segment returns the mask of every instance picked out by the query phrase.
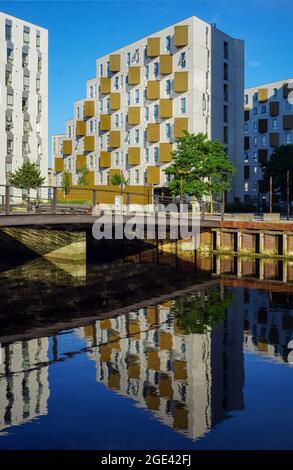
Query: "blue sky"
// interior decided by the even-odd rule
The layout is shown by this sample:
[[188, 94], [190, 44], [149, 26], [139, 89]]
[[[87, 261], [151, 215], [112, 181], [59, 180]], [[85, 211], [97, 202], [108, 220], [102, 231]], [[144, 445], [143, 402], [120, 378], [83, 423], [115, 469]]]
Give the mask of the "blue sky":
[[190, 16], [195, 15], [208, 22], [216, 23], [218, 28], [231, 35], [245, 40], [245, 86], [252, 86], [267, 82], [293, 77], [293, 59], [292, 36], [293, 6], [292, 0], [192, 0], [188, 1], [148, 0], [115, 1], [111, 0], [81, 1], [52, 1], [0, 1], [0, 10], [7, 13], [40, 25], [49, 30], [49, 135], [63, 132], [65, 120], [72, 117], [73, 101], [85, 97], [85, 81], [95, 75], [95, 59], [102, 55]]

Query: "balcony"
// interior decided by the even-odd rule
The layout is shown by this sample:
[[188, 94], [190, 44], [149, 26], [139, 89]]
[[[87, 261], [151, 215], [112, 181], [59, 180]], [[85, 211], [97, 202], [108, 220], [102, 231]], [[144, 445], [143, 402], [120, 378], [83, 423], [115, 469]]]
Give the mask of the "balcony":
[[100, 158], [99, 165], [100, 167], [109, 168], [111, 165], [111, 152], [103, 151], [101, 151], [100, 154]]
[[115, 110], [119, 110], [121, 105], [120, 102], [120, 93], [111, 93], [110, 96], [110, 110], [115, 111]]
[[95, 149], [95, 138], [92, 134], [92, 136], [85, 136], [84, 139], [84, 152], [93, 152]]
[[160, 140], [160, 124], [156, 123], [149, 123], [147, 126], [147, 134], [148, 142], [159, 142]]
[[109, 138], [109, 146], [112, 148], [119, 148], [120, 146], [120, 131], [110, 131]]
[[112, 177], [117, 175], [120, 176], [121, 174], [121, 170], [119, 169], [115, 169], [111, 168], [109, 171], [109, 181], [111, 185], [111, 179], [114, 178]]
[[147, 83], [147, 99], [151, 100], [155, 100], [160, 98], [160, 81], [156, 80], [149, 80]]
[[63, 158], [61, 158], [57, 157], [56, 159], [55, 157], [55, 171], [58, 172], [58, 173], [63, 171], [64, 169], [64, 162]]
[[138, 66], [130, 66], [128, 70], [128, 84], [131, 85], [136, 85], [140, 83], [140, 67]]
[[78, 137], [82, 137], [86, 135], [86, 122], [84, 121], [76, 121], [76, 136]]
[[259, 119], [258, 122], [258, 129], [259, 133], [266, 133], [268, 130], [268, 120], [266, 119]]
[[76, 158], [76, 170], [80, 171], [86, 168], [86, 156], [82, 155], [77, 155]]
[[279, 146], [279, 133], [270, 133], [270, 145], [271, 147], [275, 147]]
[[184, 46], [188, 45], [188, 26], [186, 25], [182, 25], [178, 26], [175, 26], [174, 29], [174, 44], [176, 48], [184, 47]]
[[174, 77], [174, 90], [176, 93], [180, 93], [188, 91], [188, 72], [175, 72]]
[[120, 54], [112, 54], [114, 55], [110, 55], [109, 62], [109, 64], [110, 72], [114, 73], [119, 72], [121, 67], [121, 63]]
[[185, 130], [188, 131], [188, 118], [175, 118], [174, 121], [174, 137], [177, 138], [184, 137], [185, 134], [184, 133]]
[[63, 140], [63, 155], [71, 155], [72, 153], [72, 140]]
[[136, 125], [140, 124], [140, 107], [129, 107], [128, 110], [128, 124], [131, 125]]
[[86, 176], [86, 181], [88, 185], [94, 185], [95, 183], [95, 172], [93, 171], [89, 171]]
[[111, 79], [108, 77], [102, 77], [100, 80], [100, 93], [103, 94], [107, 94], [111, 93]]
[[279, 102], [277, 101], [275, 102], [270, 102], [270, 116], [278, 116], [279, 114]]
[[284, 130], [291, 130], [293, 127], [293, 115], [284, 115], [283, 118], [283, 126]]
[[147, 184], [152, 185], [156, 185], [160, 184], [160, 167], [154, 166], [148, 166], [147, 169]]
[[268, 100], [268, 89], [266, 88], [259, 88], [258, 91], [258, 100], [260, 103], [265, 102]]
[[159, 156], [160, 162], [164, 163], [168, 163], [172, 161], [172, 144], [168, 143], [160, 143], [159, 148]]
[[164, 119], [171, 118], [173, 113], [173, 107], [172, 103], [173, 103], [171, 99], [160, 99], [159, 110], [159, 116]]
[[160, 56], [159, 69], [160, 74], [162, 75], [166, 75], [171, 74], [173, 70], [172, 61], [172, 56], [168, 54], [165, 54]]
[[111, 115], [109, 114], [101, 114], [100, 117], [100, 130], [103, 131], [107, 131], [111, 129]]
[[153, 38], [148, 38], [147, 41], [147, 56], [151, 58], [158, 57], [160, 54], [160, 39], [159, 37], [155, 37]]
[[138, 147], [128, 147], [128, 164], [131, 165], [139, 165], [140, 163], [140, 148]]
[[95, 115], [95, 102], [92, 100], [86, 100], [88, 101], [84, 101], [84, 116], [87, 118], [94, 117]]

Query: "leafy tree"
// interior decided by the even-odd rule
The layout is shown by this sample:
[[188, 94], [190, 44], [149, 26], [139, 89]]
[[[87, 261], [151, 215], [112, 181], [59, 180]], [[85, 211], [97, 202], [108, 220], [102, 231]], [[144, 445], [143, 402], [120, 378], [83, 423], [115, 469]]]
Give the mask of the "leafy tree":
[[171, 311], [175, 317], [177, 325], [186, 334], [192, 333], [203, 334], [208, 330], [216, 326], [219, 322], [225, 318], [227, 308], [228, 308], [232, 300], [232, 295], [230, 292], [224, 291], [224, 295], [219, 289], [208, 288], [203, 291], [198, 291], [180, 298], [176, 301]]
[[83, 167], [79, 172], [78, 176], [78, 180], [77, 181], [78, 185], [83, 186], [88, 185], [87, 176], [89, 172], [87, 168], [85, 167]]
[[64, 195], [64, 197], [67, 197], [68, 193], [69, 195], [71, 184], [71, 174], [66, 170], [64, 170], [62, 174], [61, 185]]
[[17, 188], [24, 189], [27, 191], [27, 203], [29, 209], [30, 203], [30, 190], [39, 188], [45, 180], [45, 178], [41, 176], [40, 168], [34, 163], [29, 162], [25, 162], [23, 165], [14, 172], [10, 172], [8, 175], [9, 184]]
[[219, 141], [210, 141], [205, 134], [191, 134], [185, 131], [185, 136], [177, 139], [177, 147], [173, 154], [172, 164], [165, 170], [167, 175], [172, 175], [173, 177], [169, 184], [169, 188], [172, 194], [177, 196], [187, 194], [196, 197], [199, 201], [204, 195], [220, 194], [225, 190], [229, 189], [231, 176], [235, 173], [236, 169], [234, 164], [230, 162], [228, 156], [226, 155], [224, 145]]
[[271, 176], [272, 180], [273, 191], [280, 194], [282, 200], [286, 202], [287, 176], [287, 171], [289, 171], [289, 187], [291, 198], [292, 200], [293, 190], [293, 144], [289, 145], [283, 145], [274, 149], [273, 153], [268, 161], [262, 163], [264, 185], [263, 192], [267, 192], [269, 189], [269, 182]]
[[115, 186], [119, 186], [120, 188], [121, 197], [121, 201], [123, 201], [123, 190], [128, 183], [128, 180], [125, 179], [122, 173], [118, 174], [115, 174], [111, 177], [110, 182], [111, 184]]

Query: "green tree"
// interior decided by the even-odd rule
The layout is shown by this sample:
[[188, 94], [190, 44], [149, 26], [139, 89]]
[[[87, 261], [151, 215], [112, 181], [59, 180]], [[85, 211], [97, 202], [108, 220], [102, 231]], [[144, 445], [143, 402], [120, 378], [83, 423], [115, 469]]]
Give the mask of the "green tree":
[[23, 165], [14, 172], [10, 172], [8, 175], [8, 180], [10, 185], [21, 189], [25, 189], [27, 192], [27, 199], [28, 209], [30, 206], [30, 190], [39, 188], [45, 180], [45, 178], [41, 176], [40, 168], [34, 163], [29, 162], [25, 162]]
[[293, 145], [282, 145], [282, 146], [275, 148], [270, 158], [267, 162], [261, 162], [263, 173], [263, 178], [264, 182], [263, 185], [262, 192], [267, 192], [269, 189], [269, 183], [270, 177], [272, 177], [273, 189], [273, 193], [279, 193], [283, 201], [286, 201], [287, 177], [287, 171], [289, 171], [289, 186], [291, 198], [292, 200], [293, 188]]
[[169, 184], [169, 188], [172, 194], [176, 196], [187, 194], [195, 197], [199, 200], [204, 196], [214, 194], [220, 194], [225, 190], [229, 189], [231, 176], [235, 173], [236, 169], [234, 164], [230, 162], [228, 156], [226, 155], [224, 145], [219, 141], [210, 141], [205, 134], [191, 134], [185, 131], [185, 136], [177, 139], [177, 147], [173, 154], [172, 163], [165, 171], [167, 175], [174, 176]]
[[228, 308], [232, 301], [233, 296], [232, 296], [231, 292], [225, 291], [224, 292], [213, 288], [208, 288], [203, 291], [198, 291], [192, 294], [187, 295], [178, 299], [175, 303], [171, 310], [175, 318], [178, 327], [186, 334], [192, 333], [203, 334], [208, 330], [216, 326], [219, 322], [225, 318], [227, 308]]
[[87, 168], [85, 167], [84, 167], [79, 171], [78, 175], [78, 179], [77, 181], [78, 185], [83, 186], [87, 185], [88, 183], [87, 176], [89, 172]]
[[70, 191], [71, 183], [71, 174], [66, 170], [64, 170], [62, 174], [61, 185], [64, 195], [64, 197], [67, 197]]
[[115, 186], [119, 186], [120, 188], [121, 200], [121, 204], [123, 200], [123, 191], [125, 187], [128, 183], [128, 180], [125, 179], [122, 173], [118, 174], [118, 173], [112, 176], [110, 180], [110, 183]]

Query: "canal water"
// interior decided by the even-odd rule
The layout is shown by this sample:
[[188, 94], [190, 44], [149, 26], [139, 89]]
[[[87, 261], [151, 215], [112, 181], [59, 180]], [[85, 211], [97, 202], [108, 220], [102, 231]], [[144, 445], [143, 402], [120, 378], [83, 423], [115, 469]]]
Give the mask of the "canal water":
[[267, 278], [260, 278], [256, 260], [244, 259], [240, 274], [234, 271], [240, 263], [234, 260], [199, 257], [195, 267], [186, 261], [130, 256], [123, 260], [89, 265], [40, 259], [0, 266], [0, 449], [292, 449], [293, 409], [293, 347], [289, 344], [293, 337], [293, 285], [283, 279], [284, 267], [274, 261], [265, 260]]

